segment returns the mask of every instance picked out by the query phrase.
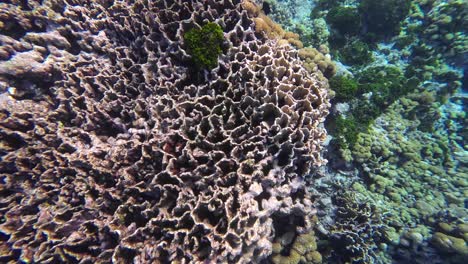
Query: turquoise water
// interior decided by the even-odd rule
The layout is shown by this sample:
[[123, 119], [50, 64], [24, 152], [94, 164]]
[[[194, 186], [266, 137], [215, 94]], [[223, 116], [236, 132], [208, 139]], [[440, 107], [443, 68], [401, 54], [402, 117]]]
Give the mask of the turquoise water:
[[465, 263], [468, 256], [468, 148], [467, 137], [468, 1], [458, 0], [269, 0], [48, 1], [2, 1], [0, 11], [0, 263], [398, 263]]

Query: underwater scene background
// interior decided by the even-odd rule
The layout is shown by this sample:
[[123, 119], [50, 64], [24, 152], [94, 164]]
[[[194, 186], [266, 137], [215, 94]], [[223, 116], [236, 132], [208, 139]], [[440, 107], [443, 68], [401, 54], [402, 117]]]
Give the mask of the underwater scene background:
[[468, 232], [467, 216], [468, 178], [467, 110], [468, 2], [463, 0], [182, 0], [44, 0], [30, 1], [8, 0], [0, 2], [0, 263], [444, 263], [466, 263]]

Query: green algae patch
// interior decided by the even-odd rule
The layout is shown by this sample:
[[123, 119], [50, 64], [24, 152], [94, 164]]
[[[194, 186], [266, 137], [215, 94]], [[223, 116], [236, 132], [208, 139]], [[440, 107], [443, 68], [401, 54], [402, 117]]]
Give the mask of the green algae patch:
[[359, 40], [354, 40], [346, 45], [341, 49], [339, 50], [338, 55], [342, 62], [348, 65], [365, 65], [371, 63], [373, 59], [371, 50], [368, 45], [364, 42]]
[[357, 140], [359, 132], [360, 132], [360, 128], [358, 124], [356, 124], [356, 120], [351, 116], [347, 118], [341, 117], [343, 116], [338, 116], [335, 121], [335, 126], [333, 130], [336, 138], [337, 144], [342, 147], [346, 147], [346, 148], [354, 146]]
[[407, 16], [410, 10], [411, 1], [407, 0], [383, 0], [379, 1], [371, 0], [362, 0], [358, 7], [361, 14], [364, 18], [365, 24], [369, 35], [374, 35], [375, 39], [396, 34], [400, 31], [400, 24]]
[[348, 7], [338, 6], [332, 8], [328, 13], [326, 17], [327, 22], [337, 31], [344, 35], [357, 35], [361, 28], [361, 18], [357, 8], [353, 7]]
[[345, 76], [335, 76], [329, 80], [330, 88], [336, 93], [334, 99], [337, 101], [348, 101], [355, 98], [356, 94], [358, 90], [358, 83], [352, 78]]
[[200, 29], [195, 28], [190, 30], [184, 34], [184, 41], [188, 52], [192, 57], [192, 61], [198, 69], [206, 69], [210, 70], [214, 68], [218, 65], [218, 58], [221, 53], [222, 55], [222, 44], [224, 40], [223, 30], [222, 30], [221, 26], [213, 22], [209, 22]]

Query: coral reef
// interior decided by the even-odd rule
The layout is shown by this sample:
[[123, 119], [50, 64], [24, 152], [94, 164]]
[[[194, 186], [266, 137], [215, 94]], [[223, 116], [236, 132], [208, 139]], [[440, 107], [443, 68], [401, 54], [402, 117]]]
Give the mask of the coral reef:
[[375, 206], [367, 202], [360, 201], [352, 192], [345, 192], [337, 195], [335, 199], [335, 203], [337, 207], [336, 218], [336, 225], [331, 230], [330, 238], [332, 247], [334, 247], [336, 255], [332, 256], [336, 263], [339, 259], [339, 263], [374, 263], [375, 259], [375, 254], [373, 251], [378, 248], [379, 244], [384, 241], [385, 233], [384, 217], [378, 211]]
[[300, 40], [298, 34], [289, 31], [285, 31], [280, 24], [275, 22], [268, 16], [264, 13], [260, 6], [250, 0], [244, 0], [242, 3], [243, 7], [248, 11], [248, 13], [255, 23], [255, 31], [260, 34], [265, 34], [268, 38], [280, 40], [279, 42], [281, 45], [285, 45], [290, 44], [297, 48], [303, 48], [303, 44]]
[[467, 108], [468, 1], [458, 0], [169, 0], [153, 1], [135, 0], [101, 1], [13, 0], [0, 3], [0, 211], [0, 263], [412, 263], [463, 264], [467, 256], [468, 139]]
[[[324, 45], [328, 46], [328, 41], [330, 34], [328, 27], [325, 21], [326, 20], [322, 18], [312, 19], [311, 25], [309, 28], [310, 33], [302, 33], [301, 35], [307, 36], [304, 40], [304, 42], [309, 44], [314, 47], [318, 47], [322, 45]], [[301, 31], [300, 27], [296, 30]], [[302, 31], [306, 31], [307, 30], [302, 30]]]
[[[417, 129], [424, 120], [420, 120], [420, 115], [410, 115], [419, 104], [437, 104], [437, 102], [416, 100], [416, 95], [409, 95], [393, 105], [365, 132], [360, 133], [352, 154], [355, 160], [363, 169], [368, 187], [359, 183], [352, 185], [355, 191], [373, 200], [381, 201], [378, 207], [386, 210], [389, 216], [389, 227], [388, 234], [391, 253], [395, 259], [418, 259], [417, 263], [426, 263], [429, 256], [434, 263], [460, 263], [466, 253], [466, 237], [460, 231], [465, 223], [467, 212], [465, 205], [467, 172], [466, 167], [466, 141], [462, 135], [466, 122], [463, 112], [449, 114], [443, 112], [436, 118], [433, 130], [429, 133]], [[447, 227], [461, 225], [461, 228]], [[448, 105], [456, 105], [449, 102]], [[425, 253], [421, 248], [429, 252]]]
[[311, 47], [307, 47], [299, 50], [299, 56], [303, 61], [307, 70], [311, 72], [317, 72], [318, 69], [326, 78], [330, 78], [336, 74], [336, 67], [335, 63], [331, 59], [328, 53], [328, 48], [325, 46], [320, 46], [321, 51]]
[[342, 115], [338, 115], [333, 121], [333, 125], [330, 128], [331, 133], [332, 133], [337, 144], [341, 148], [348, 148], [353, 146], [356, 142], [358, 137], [358, 133], [362, 131], [362, 127], [366, 126], [363, 124], [359, 124], [354, 116], [351, 115], [347, 117], [343, 117]]
[[353, 99], [354, 99], [357, 94], [358, 90], [358, 85], [357, 81], [353, 78], [348, 76], [341, 75], [339, 76], [335, 76], [329, 80], [330, 89], [332, 89], [335, 93], [335, 97], [332, 99], [339, 101], [349, 101]]
[[[256, 33], [256, 25], [238, 1], [73, 1], [73, 5], [60, 0], [1, 3], [2, 19], [0, 78], [3, 92], [0, 96], [0, 189], [2, 221], [0, 225], [0, 262], [63, 263], [67, 262], [96, 263], [252, 263], [266, 259], [273, 253], [272, 242], [283, 234], [276, 233], [278, 224], [285, 222], [299, 238], [312, 231], [313, 202], [302, 179], [313, 167], [326, 163], [319, 154], [326, 134], [321, 125], [328, 112], [327, 82], [320, 78], [321, 73], [306, 71], [296, 50]], [[220, 25], [227, 50], [203, 64], [211, 70], [193, 71], [194, 50], [190, 43], [190, 30], [202, 28], [211, 23]], [[217, 27], [214, 42], [219, 40]]]
[[462, 255], [468, 255], [468, 247], [465, 240], [464, 239], [451, 236], [439, 232], [435, 232], [432, 238], [432, 243], [437, 247], [444, 251], [451, 253], [451, 252], [455, 252]]
[[419, 86], [419, 81], [415, 78], [407, 78], [404, 72], [394, 65], [369, 67], [357, 74], [357, 78], [359, 83], [359, 91], [361, 94], [372, 93], [370, 97], [370, 101], [381, 109], [385, 109], [387, 107], [399, 98], [415, 90]]
[[351, 36], [352, 35], [356, 35], [360, 33], [361, 27], [361, 18], [357, 8], [349, 6], [336, 6], [331, 8], [327, 14], [326, 19], [327, 23], [340, 34], [345, 35]]
[[446, 92], [453, 93], [461, 86], [461, 81], [462, 73], [454, 67], [464, 67], [468, 54], [468, 30], [467, 32], [468, 5], [467, 1], [451, 0], [446, 1], [437, 0], [433, 1], [413, 1], [410, 16], [405, 22], [399, 35], [395, 40], [397, 45], [410, 60], [410, 66], [411, 74], [425, 81], [433, 80], [447, 84]]
[[400, 24], [407, 16], [410, 10], [411, 4], [411, 0], [383, 0], [379, 1], [367, 0], [361, 0], [359, 4], [359, 11], [362, 15], [364, 24], [368, 34], [372, 34], [374, 38], [378, 38], [387, 37], [399, 33], [400, 29]]
[[[467, 29], [468, 2], [458, 0], [390, 0], [386, 1], [358, 0], [319, 0], [314, 2], [309, 19], [317, 24], [306, 22], [307, 28], [291, 27], [293, 31], [307, 36], [307, 42], [317, 46], [326, 43], [330, 48], [329, 54], [336, 62], [337, 76], [330, 79], [330, 88], [335, 94], [330, 116], [326, 120], [326, 127], [331, 136], [327, 150], [328, 166], [314, 175], [313, 191], [318, 198], [319, 244], [328, 239], [319, 249], [325, 262], [332, 263], [346, 262], [359, 263], [371, 262], [390, 263], [465, 263], [467, 239], [465, 228], [468, 214], [466, 209], [467, 181], [466, 106], [468, 101], [466, 93]], [[344, 229], [356, 224], [341, 216], [335, 209], [344, 196], [339, 190], [351, 192], [359, 197], [365, 197], [377, 211], [385, 214], [385, 222], [371, 221], [370, 227], [384, 227], [385, 232], [378, 231], [375, 238], [369, 233], [350, 232], [359, 228]], [[278, 21], [285, 27], [291, 26], [290, 18], [282, 17]], [[308, 35], [316, 26], [327, 34]], [[333, 227], [341, 225], [346, 228], [333, 231]], [[338, 230], [340, 236], [332, 236]]]
[[271, 259], [272, 263], [277, 264], [288, 263], [292, 264], [303, 263], [319, 264], [322, 263], [322, 258], [321, 254], [317, 250], [317, 246], [315, 234], [312, 230], [311, 232], [299, 235], [294, 237], [294, 233], [286, 233], [282, 236], [275, 240], [273, 247], [273, 254]]
[[275, 21], [283, 26], [286, 30], [294, 32], [300, 35], [300, 39], [303, 43], [305, 47], [318, 47], [321, 45], [328, 45], [328, 41], [329, 31], [326, 23], [324, 19], [320, 17], [310, 16], [310, 11], [316, 1], [314, 0], [265, 0], [263, 3], [263, 7], [268, 6], [267, 15]]
[[[402, 31], [398, 37], [398, 44], [401, 46], [420, 47], [425, 49], [432, 54], [444, 54], [443, 59], [450, 59], [459, 63], [466, 59], [466, 55], [460, 56], [457, 55], [464, 54], [468, 51], [467, 40], [468, 37], [467, 32], [468, 24], [467, 20], [468, 16], [468, 5], [467, 1], [453, 0], [442, 1], [440, 0], [432, 1], [414, 1], [412, 4], [412, 11]], [[442, 56], [434, 56], [434, 59], [442, 60]]]
[[[279, 43], [282, 45], [290, 44], [299, 49], [299, 55], [308, 70], [312, 73], [319, 71], [321, 71], [325, 78], [331, 78], [336, 72], [336, 66], [332, 61], [330, 56], [328, 47], [324, 44], [317, 46], [318, 49], [309, 46], [304, 48], [304, 44], [301, 40], [301, 35], [308, 43], [310, 40], [306, 35], [305, 38], [302, 29], [294, 28], [297, 33], [283, 30], [282, 25], [275, 22], [268, 16], [264, 12], [259, 6], [250, 0], [245, 0], [243, 3], [249, 14], [255, 22], [255, 29], [257, 33], [264, 34], [269, 38], [274, 39], [279, 39]], [[275, 6], [270, 0], [264, 3], [269, 3]], [[277, 9], [276, 12], [280, 12]]]
[[371, 63], [373, 59], [371, 50], [368, 45], [364, 42], [359, 40], [353, 40], [348, 43], [341, 48], [339, 48], [336, 57], [342, 62], [348, 65], [367, 65]]
[[[333, 110], [334, 114], [327, 122], [327, 127], [333, 136], [333, 141], [339, 147], [339, 151], [348, 162], [352, 160], [348, 150], [356, 143], [358, 133], [367, 131], [368, 127], [377, 117], [383, 113], [388, 106], [403, 96], [416, 89], [419, 83], [414, 78], [410, 79], [406, 79], [398, 67], [389, 66], [383, 66], [369, 67], [359, 73], [355, 78], [348, 75], [342, 75], [336, 76], [330, 79], [330, 87], [335, 93]], [[432, 111], [423, 112], [422, 108], [431, 109], [430, 102], [422, 105], [410, 113], [413, 117], [417, 112], [419, 117], [426, 116], [425, 120], [428, 121], [437, 114]], [[344, 112], [338, 109], [344, 105], [348, 106]], [[420, 122], [430, 128], [431, 123]]]

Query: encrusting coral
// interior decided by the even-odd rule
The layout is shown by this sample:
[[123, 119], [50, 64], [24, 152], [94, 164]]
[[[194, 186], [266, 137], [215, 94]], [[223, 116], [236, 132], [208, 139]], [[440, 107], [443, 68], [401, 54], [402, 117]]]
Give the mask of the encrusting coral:
[[[255, 24], [237, 0], [173, 1], [73, 1], [73, 5], [64, 1], [44, 0], [0, 5], [9, 14], [3, 23], [0, 74], [1, 91], [0, 98], [0, 211], [3, 218], [0, 224], [0, 262], [64, 263], [69, 262], [91, 263], [252, 263], [266, 259], [273, 253], [272, 244], [277, 237], [277, 222], [289, 222], [291, 231], [299, 236], [312, 231], [313, 202], [302, 179], [313, 167], [326, 163], [319, 155], [326, 135], [321, 125], [328, 113], [327, 82], [320, 78], [321, 73], [306, 71], [296, 50], [255, 33]], [[201, 27], [214, 22], [222, 29], [227, 49], [217, 56], [217, 64], [207, 63], [210, 70], [194, 71], [193, 58], [183, 36], [192, 29]], [[30, 66], [28, 72], [14, 65], [18, 62]]]

